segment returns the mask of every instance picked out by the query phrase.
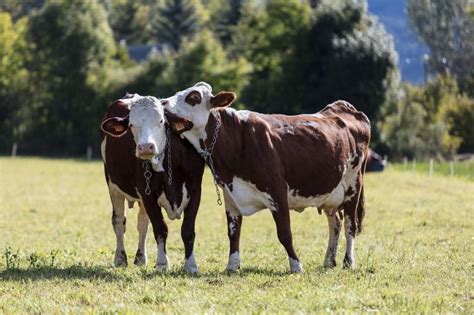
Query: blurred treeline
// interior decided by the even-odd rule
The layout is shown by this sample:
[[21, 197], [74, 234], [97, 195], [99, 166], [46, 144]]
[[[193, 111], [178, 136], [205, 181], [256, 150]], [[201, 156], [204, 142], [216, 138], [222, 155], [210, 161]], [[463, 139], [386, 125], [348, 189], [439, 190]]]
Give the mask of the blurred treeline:
[[[199, 81], [208, 81], [216, 90], [234, 90], [239, 98], [235, 106], [270, 113], [311, 113], [338, 99], [348, 100], [370, 117], [373, 128], [372, 147], [394, 157], [449, 156], [459, 151], [474, 152], [474, 77], [473, 16], [469, 14], [468, 0], [408, 0], [408, 10], [413, 27], [431, 51], [425, 63], [429, 80], [425, 87], [401, 84], [393, 41], [375, 17], [369, 14], [365, 0], [79, 0], [0, 0], [0, 153], [7, 154], [13, 143], [18, 143], [19, 154], [60, 155], [81, 155], [92, 145], [98, 155], [99, 125], [107, 104], [129, 92], [166, 97]], [[136, 63], [128, 57], [127, 44], [159, 44], [162, 49], [152, 54], [144, 62]]]

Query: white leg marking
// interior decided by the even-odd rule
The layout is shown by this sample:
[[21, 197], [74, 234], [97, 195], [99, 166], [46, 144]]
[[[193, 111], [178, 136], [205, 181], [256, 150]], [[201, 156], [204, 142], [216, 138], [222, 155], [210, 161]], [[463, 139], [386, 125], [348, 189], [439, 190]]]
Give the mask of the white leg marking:
[[147, 261], [146, 243], [147, 233], [149, 223], [149, 219], [145, 209], [141, 202], [139, 204], [140, 208], [137, 217], [137, 227], [139, 235], [139, 239], [137, 252], [135, 258], [134, 264], [138, 266], [142, 265], [146, 265]]
[[194, 252], [193, 251], [188, 259], [185, 259], [184, 269], [186, 273], [193, 275], [195, 275], [199, 274], [199, 273], [196, 261], [194, 254]]
[[328, 220], [329, 234], [329, 238], [328, 245], [324, 261], [324, 267], [328, 268], [336, 266], [336, 257], [339, 235], [341, 227], [341, 222], [336, 211], [327, 211], [326, 214]]
[[290, 268], [290, 272], [293, 273], [302, 273], [303, 271], [303, 267], [301, 262], [290, 257], [289, 258]]
[[226, 269], [228, 271], [237, 271], [240, 267], [240, 256], [239, 252], [233, 252], [229, 257], [228, 263]]
[[345, 218], [345, 227], [346, 247], [346, 251], [343, 263], [344, 268], [353, 268], [355, 263], [354, 252], [354, 237], [351, 232], [352, 232], [352, 223], [349, 217], [347, 215]]
[[165, 251], [164, 243], [163, 241], [159, 239], [158, 242], [158, 252], [156, 264], [155, 266], [158, 271], [168, 271], [169, 267], [169, 263], [168, 258]]
[[124, 236], [126, 229], [126, 221], [125, 204], [124, 206], [125, 198], [123, 194], [122, 194], [112, 186], [109, 186], [109, 192], [111, 200], [113, 206], [112, 223], [113, 227], [116, 237], [116, 248], [114, 260], [114, 264], [116, 267], [123, 266], [128, 266], [127, 258], [124, 246]]

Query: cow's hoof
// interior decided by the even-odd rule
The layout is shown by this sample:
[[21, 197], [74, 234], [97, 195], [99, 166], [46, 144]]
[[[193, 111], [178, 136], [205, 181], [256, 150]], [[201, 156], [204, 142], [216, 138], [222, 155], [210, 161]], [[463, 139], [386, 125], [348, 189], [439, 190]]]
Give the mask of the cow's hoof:
[[157, 261], [155, 267], [157, 271], [163, 272], [167, 272], [169, 269], [169, 264], [168, 257], [166, 256], [162, 257], [160, 257]]
[[343, 268], [346, 269], [353, 269], [355, 265], [354, 260], [349, 257], [346, 256], [343, 261]]
[[196, 276], [199, 275], [199, 271], [197, 265], [194, 255], [195, 254], [191, 254], [191, 256], [187, 259], [185, 259], [184, 270], [187, 274]]
[[126, 252], [123, 250], [115, 253], [114, 263], [115, 267], [127, 267], [128, 265]]
[[323, 263], [324, 268], [332, 268], [336, 267], [337, 264], [336, 263], [335, 259], [325, 259], [324, 264]]
[[134, 261], [134, 264], [137, 266], [143, 266], [147, 264], [147, 258], [146, 254], [143, 253], [139, 250], [137, 250]]
[[231, 272], [237, 272], [240, 268], [240, 256], [239, 252], [233, 252], [229, 257], [228, 263], [226, 267], [226, 271]]
[[303, 267], [301, 262], [297, 260], [290, 257], [289, 259], [290, 265], [290, 272], [293, 273], [302, 273], [303, 271]]

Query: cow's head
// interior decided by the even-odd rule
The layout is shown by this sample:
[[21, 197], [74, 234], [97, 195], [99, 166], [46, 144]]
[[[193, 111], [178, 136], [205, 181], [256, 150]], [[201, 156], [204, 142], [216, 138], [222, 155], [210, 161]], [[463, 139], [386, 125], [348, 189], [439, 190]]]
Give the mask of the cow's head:
[[162, 100], [162, 104], [164, 105], [166, 112], [171, 114], [171, 115], [182, 122], [178, 125], [170, 123], [172, 127], [175, 131], [182, 132], [188, 131], [193, 129], [202, 130], [206, 127], [211, 108], [225, 107], [230, 105], [234, 101], [236, 97], [235, 93], [229, 92], [220, 92], [215, 95], [212, 94], [212, 88], [208, 83], [200, 82], [193, 86], [177, 93], [173, 96]]
[[121, 99], [122, 103], [129, 108], [129, 114], [122, 117], [113, 117], [105, 119], [101, 125], [102, 131], [112, 137], [121, 137], [126, 134], [127, 130], [130, 129], [133, 135], [136, 145], [135, 153], [138, 158], [145, 160], [150, 160], [154, 164], [158, 163], [163, 164], [157, 159], [164, 151], [166, 143], [166, 136], [165, 117], [163, 107], [157, 98], [150, 96], [141, 96], [135, 93], [132, 97]]

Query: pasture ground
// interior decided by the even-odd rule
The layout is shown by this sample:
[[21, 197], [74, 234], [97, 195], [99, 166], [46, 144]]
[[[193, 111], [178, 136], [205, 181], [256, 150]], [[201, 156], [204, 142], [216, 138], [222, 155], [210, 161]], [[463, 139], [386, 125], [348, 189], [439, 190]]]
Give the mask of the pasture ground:
[[[172, 270], [166, 274], [156, 273], [153, 268], [156, 250], [150, 226], [148, 242], [149, 266], [115, 269], [112, 265], [115, 239], [111, 224], [111, 208], [100, 162], [30, 158], [0, 158], [0, 313], [24, 312], [45, 313], [71, 312], [168, 313], [257, 313], [330, 312], [459, 313], [474, 314], [474, 182], [464, 179], [405, 172], [389, 168], [386, 172], [366, 175], [367, 214], [364, 232], [356, 240], [356, 270], [345, 270], [341, 268], [345, 243], [343, 236], [339, 246], [338, 267], [327, 271], [322, 266], [327, 240], [327, 221], [313, 208], [301, 213], [291, 212], [295, 245], [306, 271], [298, 275], [289, 274], [286, 254], [277, 239], [274, 225], [268, 209], [244, 220], [241, 243], [243, 267], [239, 273], [229, 274], [223, 271], [227, 260], [228, 247], [224, 209], [216, 205], [216, 195], [208, 171], [204, 180], [203, 199], [197, 221], [196, 255], [201, 274], [198, 278], [182, 274], [183, 248], [179, 233], [181, 221], [171, 221], [168, 250]], [[133, 262], [137, 239], [136, 208], [128, 212], [126, 243], [129, 263]]]

